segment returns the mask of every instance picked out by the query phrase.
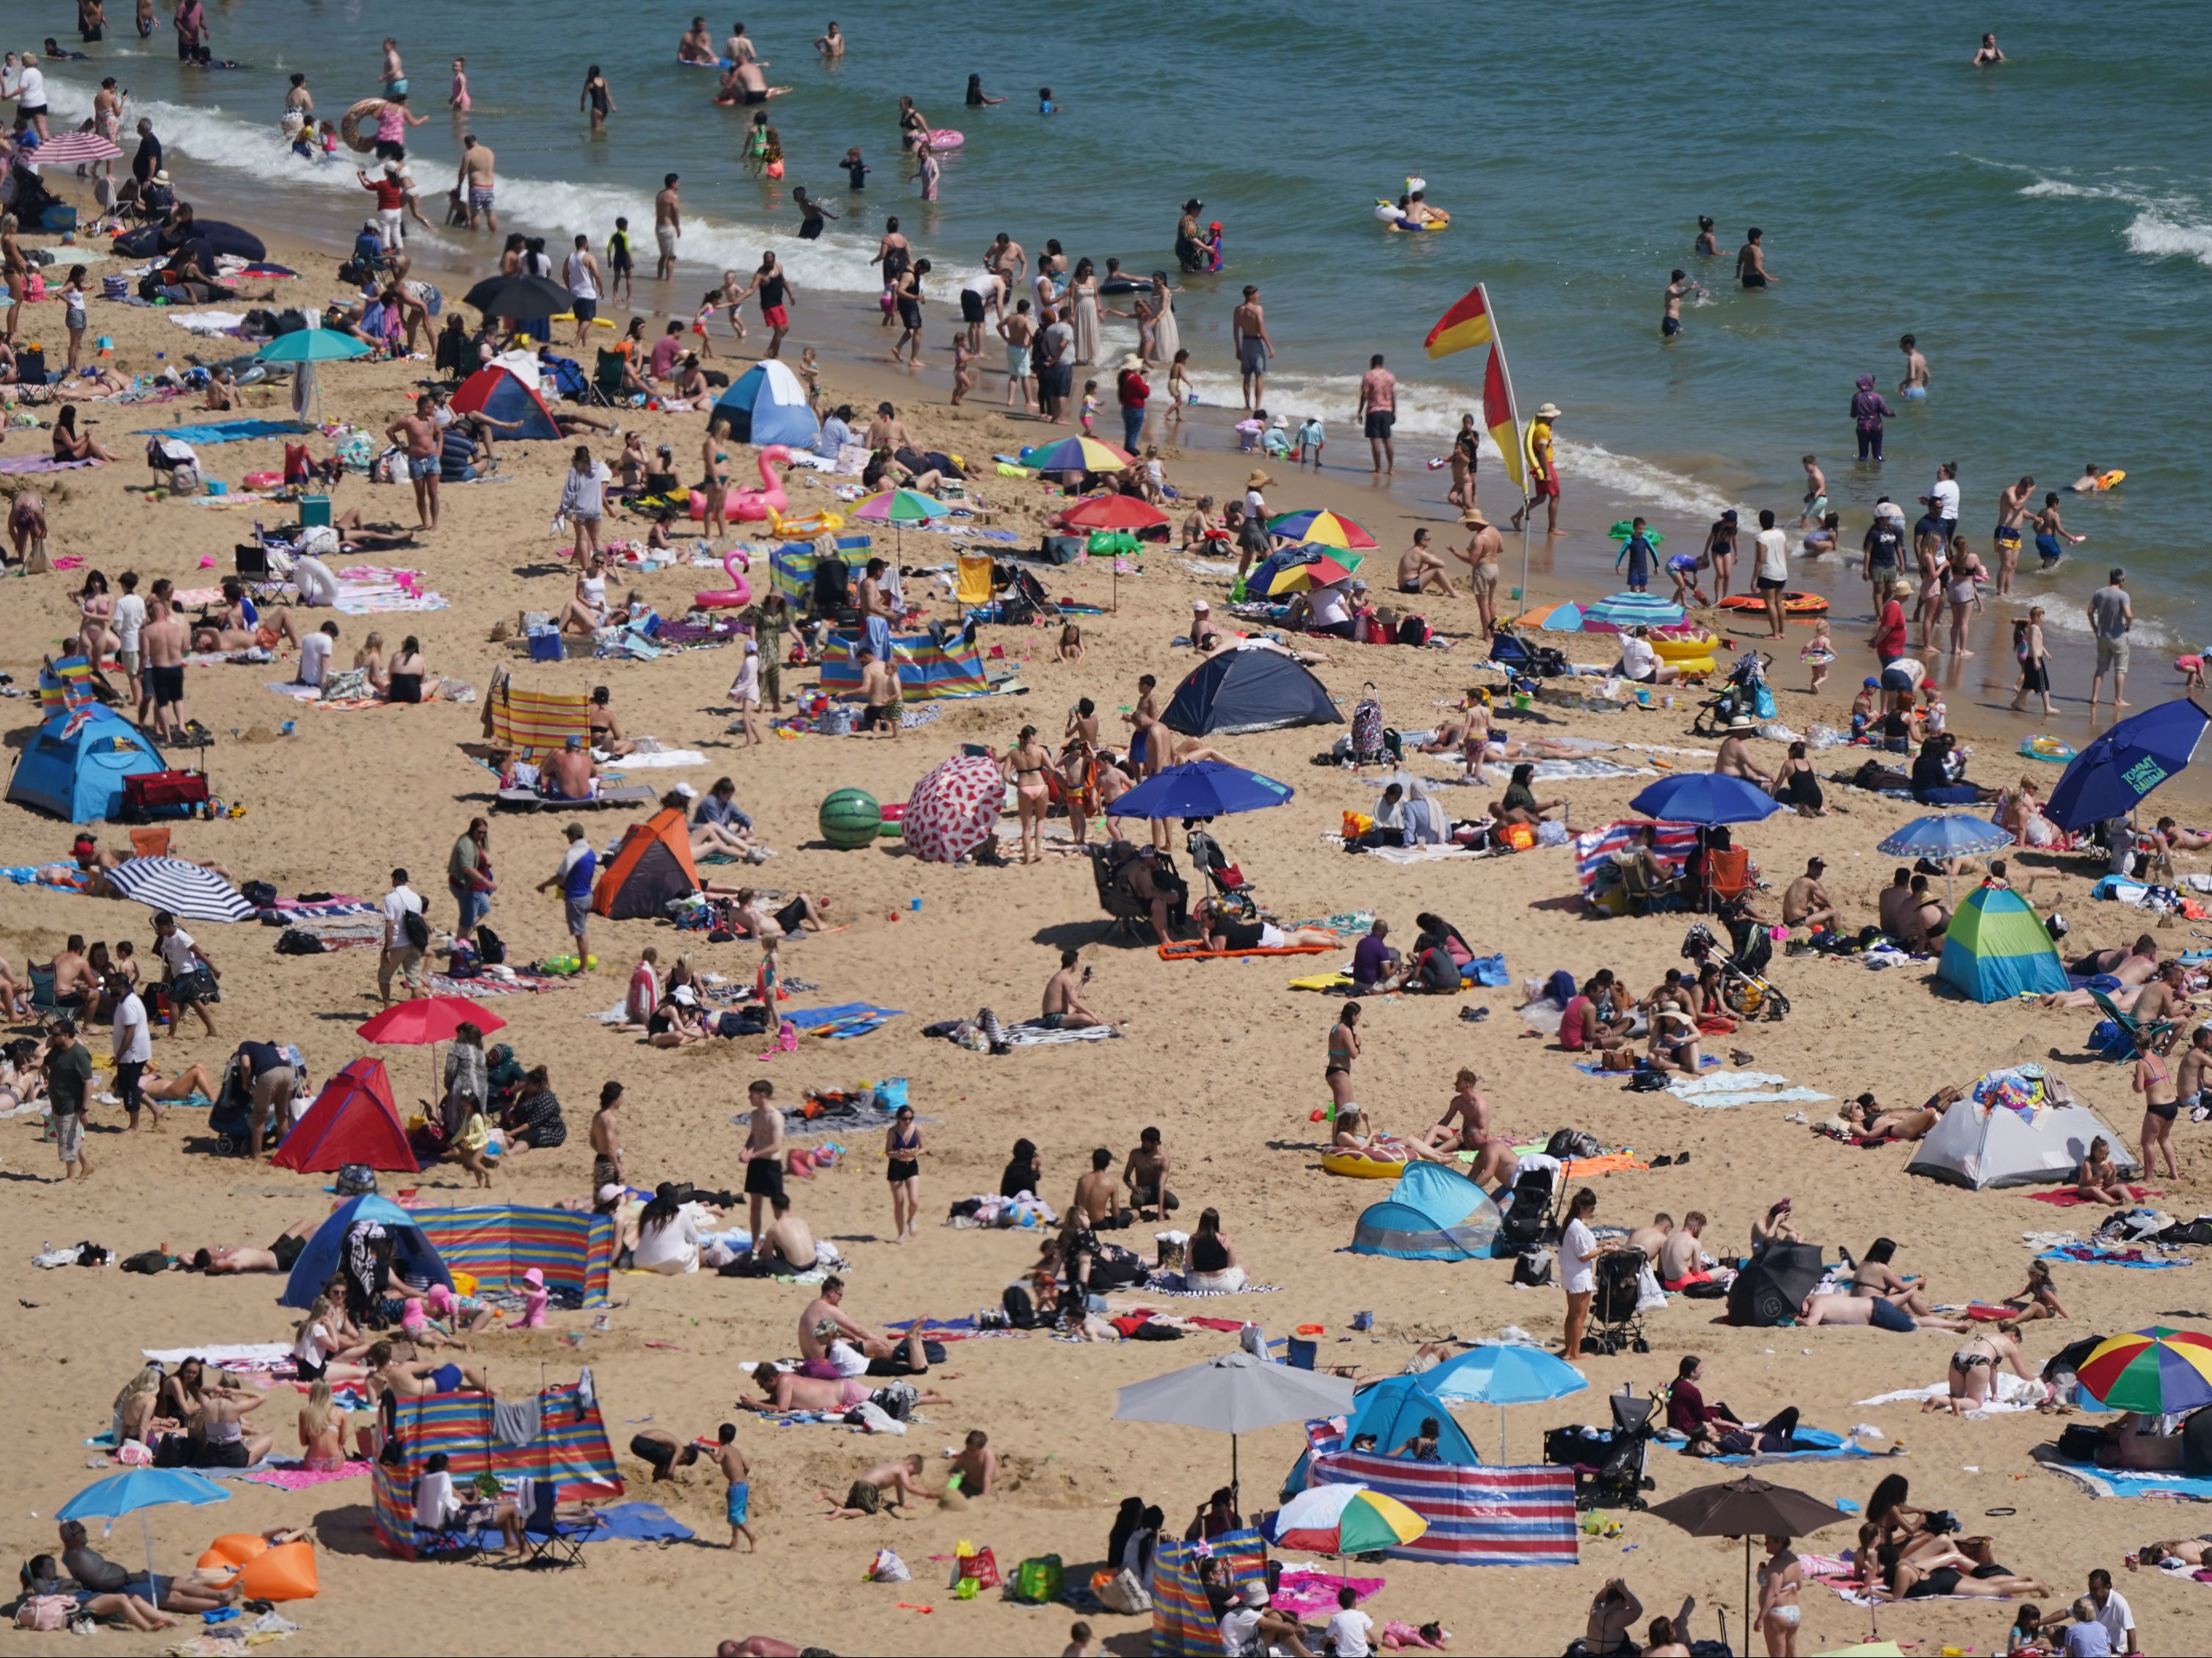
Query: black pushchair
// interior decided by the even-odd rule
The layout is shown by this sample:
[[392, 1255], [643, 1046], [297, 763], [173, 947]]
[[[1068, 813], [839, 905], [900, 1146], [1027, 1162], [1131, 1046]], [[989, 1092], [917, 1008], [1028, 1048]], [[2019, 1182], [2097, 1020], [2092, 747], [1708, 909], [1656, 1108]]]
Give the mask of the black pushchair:
[[1205, 874], [1217, 900], [1217, 908], [1241, 920], [1255, 920], [1259, 912], [1253, 889], [1238, 865], [1231, 863], [1218, 841], [1202, 828], [1192, 828], [1187, 838], [1187, 848], [1194, 865]]
[[1736, 718], [1758, 719], [1759, 695], [1765, 689], [1765, 671], [1772, 659], [1754, 650], [1744, 652], [1732, 668], [1717, 694], [1703, 701], [1690, 731], [1692, 735], [1723, 736]]
[[1569, 671], [1564, 656], [1556, 647], [1530, 644], [1508, 624], [1501, 623], [1489, 645], [1490, 664], [1513, 677], [1540, 678], [1561, 676]]
[[1590, 1338], [1608, 1356], [1626, 1349], [1639, 1353], [1648, 1352], [1650, 1345], [1643, 1331], [1638, 1305], [1641, 1297], [1641, 1275], [1646, 1261], [1640, 1250], [1625, 1249], [1601, 1253], [1595, 1264], [1595, 1286], [1592, 1302], [1592, 1315], [1597, 1327]]
[[1517, 1174], [1510, 1192], [1500, 1205], [1502, 1217], [1499, 1235], [1500, 1253], [1516, 1254], [1557, 1242], [1561, 1233], [1551, 1213], [1558, 1182], [1553, 1169], [1523, 1166]]
[[209, 1127], [219, 1153], [228, 1156], [245, 1156], [251, 1148], [252, 1092], [240, 1082], [236, 1050], [228, 1063], [224, 1066], [221, 1088], [210, 1112]]
[[[1765, 927], [1754, 921], [1741, 898], [1724, 902], [1717, 914], [1729, 932], [1734, 948], [1719, 955], [1722, 1001], [1732, 1014], [1747, 1020], [1761, 1018], [1780, 1021], [1791, 1007], [1788, 997], [1764, 975], [1772, 955], [1772, 941]], [[1718, 942], [1702, 921], [1688, 929], [1681, 950], [1683, 957], [1695, 961], [1701, 969], [1719, 949]]]
[[1577, 1509], [1584, 1511], [1599, 1507], [1623, 1507], [1639, 1511], [1647, 1506], [1642, 1494], [1656, 1484], [1644, 1473], [1649, 1443], [1656, 1430], [1652, 1420], [1658, 1400], [1635, 1397], [1632, 1385], [1608, 1397], [1613, 1424], [1607, 1430], [1579, 1425], [1549, 1430], [1545, 1436], [1545, 1462], [1575, 1468]]

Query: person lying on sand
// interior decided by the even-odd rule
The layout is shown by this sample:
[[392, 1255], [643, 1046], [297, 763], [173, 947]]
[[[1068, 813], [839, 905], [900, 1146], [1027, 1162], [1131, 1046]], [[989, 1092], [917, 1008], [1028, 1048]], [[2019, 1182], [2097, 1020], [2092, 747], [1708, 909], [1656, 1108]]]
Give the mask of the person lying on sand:
[[1452, 1154], [1442, 1152], [1428, 1145], [1425, 1140], [1412, 1140], [1376, 1129], [1363, 1108], [1354, 1102], [1338, 1111], [1330, 1143], [1332, 1151], [1355, 1153], [1374, 1162], [1402, 1163], [1419, 1161], [1450, 1162]]
[[1915, 1329], [1940, 1329], [1960, 1334], [1972, 1329], [1970, 1322], [1908, 1314], [1882, 1297], [1830, 1294], [1809, 1296], [1799, 1309], [1799, 1324], [1808, 1328], [1827, 1325], [1867, 1325], [1895, 1333], [1910, 1333]]
[[2178, 1561], [2193, 1569], [2203, 1569], [2212, 1564], [2212, 1540], [2200, 1537], [2153, 1543], [2143, 1546], [2137, 1552], [2136, 1563], [2138, 1566], [2158, 1566], [2169, 1560]]
[[[312, 1218], [289, 1224], [268, 1249], [244, 1246], [210, 1246], [196, 1251], [191, 1258], [191, 1268], [210, 1275], [289, 1272], [321, 1223]], [[204, 1067], [195, 1065], [192, 1071], [209, 1082]]]
[[1302, 927], [1285, 929], [1256, 919], [1246, 920], [1231, 904], [1216, 897], [1200, 901], [1192, 915], [1208, 949], [1217, 951], [1280, 949], [1313, 944], [1334, 948], [1342, 943], [1336, 933], [1326, 927]]
[[455, 1361], [434, 1364], [427, 1360], [400, 1360], [394, 1358], [392, 1342], [381, 1339], [370, 1346], [365, 1357], [368, 1365], [368, 1387], [373, 1398], [388, 1392], [399, 1398], [422, 1398], [439, 1393], [467, 1389], [494, 1396], [495, 1391], [476, 1365]]
[[[757, 1400], [747, 1396], [733, 1401], [736, 1408], [763, 1412], [805, 1411], [844, 1412], [872, 1398], [874, 1392], [860, 1378], [827, 1380], [805, 1376], [770, 1362], [757, 1366], [753, 1378], [765, 1397]], [[952, 1400], [932, 1390], [918, 1389], [916, 1403], [951, 1405]]]
[[1881, 1140], [1919, 1140], [1942, 1119], [1944, 1108], [1965, 1090], [1948, 1088], [1921, 1108], [1882, 1109], [1871, 1093], [1863, 1095], [1842, 1114], [1856, 1133], [1865, 1139]]
[[879, 1463], [854, 1480], [841, 1504], [826, 1488], [817, 1490], [818, 1499], [830, 1506], [823, 1517], [830, 1520], [871, 1518], [888, 1512], [895, 1518], [907, 1517], [898, 1512], [902, 1506], [917, 1506], [925, 1500], [934, 1500], [942, 1494], [921, 1484], [926, 1460], [917, 1453], [903, 1458]]

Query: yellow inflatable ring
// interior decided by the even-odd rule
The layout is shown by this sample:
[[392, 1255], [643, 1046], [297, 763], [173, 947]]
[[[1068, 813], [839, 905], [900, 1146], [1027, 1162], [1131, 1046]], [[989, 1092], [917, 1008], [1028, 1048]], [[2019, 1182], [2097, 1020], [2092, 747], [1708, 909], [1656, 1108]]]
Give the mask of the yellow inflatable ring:
[[2099, 476], [2097, 481], [2099, 489], [2109, 489], [2123, 481], [2126, 476], [2124, 470], [2114, 469]]
[[835, 512], [819, 511], [815, 513], [787, 516], [771, 512], [769, 521], [769, 532], [778, 539], [810, 540], [821, 534], [833, 532], [843, 526], [845, 519]]
[[1322, 1161], [1325, 1171], [1336, 1175], [1368, 1179], [1395, 1178], [1403, 1175], [1409, 1166], [1407, 1163], [1375, 1159], [1355, 1151], [1333, 1151], [1323, 1154]]

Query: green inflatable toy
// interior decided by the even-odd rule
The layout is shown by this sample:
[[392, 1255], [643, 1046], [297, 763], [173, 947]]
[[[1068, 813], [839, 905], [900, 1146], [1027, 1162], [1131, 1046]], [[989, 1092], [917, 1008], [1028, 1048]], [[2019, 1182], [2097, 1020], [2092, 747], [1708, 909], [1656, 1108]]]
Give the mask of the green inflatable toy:
[[817, 819], [823, 836], [834, 848], [853, 849], [866, 846], [877, 837], [883, 822], [880, 805], [872, 796], [857, 787], [836, 790], [822, 800]]

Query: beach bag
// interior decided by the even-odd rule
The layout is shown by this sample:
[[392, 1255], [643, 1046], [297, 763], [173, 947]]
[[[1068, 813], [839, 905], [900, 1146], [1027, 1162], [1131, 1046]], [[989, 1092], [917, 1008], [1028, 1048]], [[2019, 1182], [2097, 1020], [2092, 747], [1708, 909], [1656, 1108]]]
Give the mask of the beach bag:
[[1417, 615], [1409, 615], [1398, 621], [1395, 631], [1396, 642], [1401, 645], [1425, 646], [1432, 635], [1432, 631], [1425, 617]]
[[187, 463], [179, 465], [170, 470], [167, 486], [172, 494], [182, 496], [194, 496], [200, 493], [202, 486], [200, 475], [196, 465]]
[[64, 1594], [40, 1594], [25, 1597], [18, 1606], [15, 1617], [15, 1628], [49, 1632], [59, 1632], [67, 1627], [76, 1604], [75, 1596]]
[[1012, 1599], [1030, 1604], [1047, 1604], [1058, 1600], [1064, 1580], [1064, 1563], [1058, 1554], [1025, 1558], [1018, 1567], [1011, 1591]]
[[1355, 707], [1352, 722], [1352, 750], [1356, 763], [1364, 765], [1386, 762], [1388, 756], [1382, 736], [1382, 714], [1379, 701], [1373, 694], [1374, 688], [1371, 683], [1364, 688], [1367, 693]]
[[1036, 1327], [1038, 1321], [1033, 1301], [1027, 1290], [1018, 1285], [1008, 1285], [1002, 1293], [1002, 1305], [1010, 1327], [1024, 1330]]
[[341, 1165], [333, 1189], [341, 1198], [376, 1193], [378, 1187], [375, 1174], [366, 1163], [349, 1163]]
[[880, 1582], [902, 1582], [911, 1580], [911, 1572], [895, 1552], [887, 1549], [878, 1549], [866, 1576], [869, 1580]]
[[430, 942], [430, 931], [426, 918], [419, 908], [404, 909], [401, 920], [402, 933], [408, 945], [417, 950], [427, 948]]
[[287, 927], [281, 934], [275, 946], [276, 953], [289, 956], [306, 956], [325, 953], [325, 946], [313, 935], [301, 929]]
[[1511, 1282], [1516, 1285], [1532, 1287], [1547, 1287], [1553, 1282], [1554, 1257], [1549, 1249], [1536, 1249], [1525, 1252], [1516, 1257]]
[[2082, 1463], [2094, 1463], [2102, 1441], [2100, 1430], [2091, 1424], [2077, 1422], [2069, 1424], [2063, 1429], [2055, 1448], [2057, 1455], [2062, 1460]]
[[1149, 1612], [1152, 1608], [1152, 1599], [1133, 1571], [1123, 1567], [1106, 1584], [1096, 1589], [1097, 1598], [1109, 1611], [1123, 1615], [1133, 1615]]
[[957, 1587], [964, 1581], [972, 1581], [981, 1588], [1000, 1588], [1003, 1582], [992, 1550], [987, 1547], [976, 1552], [970, 1544], [963, 1540], [957, 1544], [952, 1586]]
[[507, 952], [502, 940], [480, 922], [476, 930], [475, 947], [477, 960], [483, 965], [494, 966], [505, 964]]
[[1601, 1145], [1594, 1136], [1585, 1132], [1563, 1128], [1555, 1132], [1547, 1143], [1546, 1155], [1565, 1161], [1580, 1158], [1592, 1158], [1601, 1155]]

